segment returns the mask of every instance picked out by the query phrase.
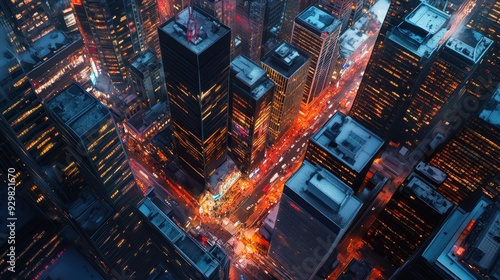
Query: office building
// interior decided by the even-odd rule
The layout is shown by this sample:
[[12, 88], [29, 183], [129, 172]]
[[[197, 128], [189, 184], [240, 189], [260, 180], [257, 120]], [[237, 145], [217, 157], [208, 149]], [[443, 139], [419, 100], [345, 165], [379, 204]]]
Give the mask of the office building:
[[76, 82], [83, 84], [89, 83], [91, 68], [88, 64], [85, 57], [85, 46], [81, 37], [73, 41], [69, 41], [59, 48], [51, 55], [42, 60], [27, 71], [27, 75], [30, 81], [33, 86], [34, 90], [41, 100], [47, 100], [53, 97], [62, 88], [68, 87], [71, 83]]
[[352, 190], [338, 178], [325, 169], [313, 165], [306, 160], [297, 172], [286, 182], [279, 206], [276, 223], [270, 242], [269, 257], [280, 267], [287, 272], [292, 279], [313, 279], [318, 271], [322, 267], [333, 252], [338, 243], [362, 206], [362, 202], [355, 197]]
[[397, 8], [405, 9], [406, 3], [400, 7], [396, 4], [391, 5], [384, 23], [367, 66], [364, 76], [349, 114], [353, 118], [372, 131], [386, 140], [391, 138], [400, 115], [406, 110], [405, 106], [411, 98], [411, 89], [417, 81], [428, 62], [432, 60], [440, 42], [444, 40], [448, 30], [449, 15], [426, 3], [421, 3], [410, 13], [396, 24], [395, 19], [402, 16]]
[[318, 4], [318, 0], [293, 1], [289, 0], [285, 0], [285, 4], [282, 21], [281, 29], [279, 33], [279, 38], [281, 41], [290, 42], [294, 23], [295, 18], [304, 10], [310, 5]]
[[[265, 44], [268, 40], [273, 39], [277, 42], [281, 28], [282, 19], [285, 7], [285, 0], [267, 0], [266, 3], [264, 22], [264, 27], [262, 43]], [[263, 49], [262, 54], [263, 55], [266, 53]]]
[[346, 116], [338, 111], [330, 120], [311, 137], [306, 152], [305, 158], [312, 163], [322, 166], [331, 172], [356, 192], [358, 191], [373, 161], [380, 151], [384, 143], [384, 141], [374, 133], [364, 127], [348, 116]]
[[164, 74], [162, 67], [161, 61], [156, 53], [150, 49], [141, 52], [130, 60], [130, 64], [128, 68], [131, 80], [136, 93], [140, 96], [144, 103], [150, 108], [159, 102], [167, 100], [167, 93]]
[[109, 75], [112, 83], [120, 89], [125, 88], [127, 75], [126, 66], [126, 62], [141, 49], [138, 31], [139, 28], [138, 23], [134, 18], [130, 6], [133, 2], [127, 2], [116, 0], [106, 2], [86, 0], [72, 1], [72, 6], [75, 12], [77, 23], [83, 38], [91, 64], [98, 71], [93, 75]]
[[492, 40], [471, 29], [466, 28], [455, 34], [446, 42], [438, 53], [435, 59], [430, 63], [428, 73], [423, 76], [423, 80], [413, 87], [412, 98], [408, 100], [408, 104], [399, 121], [396, 125], [398, 132], [393, 135], [392, 142], [404, 144], [405, 146], [412, 147], [416, 144], [426, 135], [442, 114], [440, 109], [457, 95], [459, 90], [469, 79], [472, 73], [479, 67], [487, 62], [482, 60], [484, 55], [489, 49], [492, 44]]
[[177, 141], [177, 152], [182, 168], [193, 180], [191, 191], [198, 193], [205, 189], [207, 180], [225, 160], [227, 155], [228, 115], [228, 103], [230, 39], [230, 30], [215, 19], [201, 12], [196, 8], [183, 10], [178, 15], [160, 26], [159, 31], [163, 63], [165, 74], [175, 137]]
[[299, 112], [308, 69], [309, 57], [303, 52], [294, 46], [286, 42], [282, 42], [261, 58], [261, 65], [267, 72], [267, 76], [275, 83], [276, 87], [271, 108], [271, 113], [269, 127], [269, 142], [274, 143], [291, 127]]
[[149, 109], [143, 109], [137, 113], [129, 119], [123, 122], [124, 130], [127, 133], [134, 139], [140, 143], [145, 143], [149, 141], [160, 131], [170, 126], [171, 122], [170, 110], [169, 110], [167, 102], [162, 102], [155, 105]]
[[[328, 12], [341, 22], [341, 32], [343, 32], [349, 28], [352, 24], [354, 15], [353, 10], [359, 9], [358, 6], [358, 1], [354, 0], [320, 0], [318, 5], [322, 8]], [[361, 3], [362, 5], [362, 0]]]
[[232, 30], [241, 41], [241, 53], [254, 61], [258, 62], [260, 58], [261, 52], [262, 39], [264, 28], [264, 20], [265, 16], [266, 0], [251, 0], [247, 1], [236, 1], [236, 8], [235, 21]]
[[266, 75], [266, 71], [248, 58], [240, 55], [231, 62], [230, 90], [229, 105], [229, 134], [228, 145], [229, 153], [241, 171], [245, 174], [250, 174], [264, 158], [267, 139], [267, 133], [269, 124], [270, 108], [274, 92], [274, 84]]
[[45, 104], [48, 110], [54, 118], [66, 141], [71, 148], [72, 156], [79, 160], [83, 166], [82, 171], [91, 182], [99, 182], [94, 187], [99, 194], [112, 205], [135, 203], [139, 201], [141, 195], [138, 190], [117, 130], [116, 125], [109, 110], [80, 86], [75, 83], [59, 93]]
[[430, 179], [412, 172], [402, 185], [391, 198], [383, 210], [369, 228], [364, 239], [376, 253], [388, 260], [391, 265], [398, 267], [410, 258], [433, 231], [437, 227], [441, 224], [448, 212], [454, 205], [435, 190], [436, 186]]
[[393, 279], [423, 280], [428, 279], [443, 279], [447, 280], [456, 279], [497, 279], [500, 275], [499, 271], [500, 263], [498, 256], [500, 252], [500, 246], [497, 240], [499, 235], [500, 205], [482, 197], [469, 209], [456, 208], [448, 216], [445, 222], [421, 249], [401, 268], [394, 274]]
[[0, 20], [7, 33], [8, 39], [13, 49], [17, 53], [21, 53], [27, 50], [31, 44], [43, 37], [50, 32], [54, 30], [54, 26], [47, 13], [45, 3], [40, 0], [31, 1], [27, 3], [21, 0], [11, 0], [13, 1], [2, 0], [0, 3]]
[[310, 56], [309, 68], [302, 99], [302, 104], [306, 111], [314, 102], [324, 89], [328, 87], [331, 81], [332, 74], [337, 61], [338, 51], [338, 46], [337, 44], [340, 31], [341, 23], [332, 16], [316, 6], [310, 6], [296, 17], [293, 29], [291, 43]]
[[451, 136], [446, 144], [431, 158], [429, 163], [444, 171], [449, 176], [438, 189], [440, 193], [454, 203], [459, 204], [463, 202], [473, 194], [477, 189], [481, 189], [486, 195], [492, 198], [500, 193], [500, 183], [486, 184], [499, 174], [500, 166], [498, 159], [500, 156], [500, 121], [498, 117], [500, 98], [500, 86], [499, 86], [480, 112], [478, 116], [474, 116], [464, 123], [461, 128]]
[[174, 223], [167, 214], [168, 212], [167, 206], [157, 198], [150, 199], [146, 197], [137, 208], [150, 227], [150, 235], [157, 240], [162, 240], [161, 244], [157, 245], [161, 250], [163, 256], [160, 257], [165, 267], [170, 270], [179, 279], [190, 279], [225, 280], [229, 279], [229, 260], [226, 254], [216, 244], [207, 250]]
[[136, 11], [135, 15], [136, 19], [136, 22], [139, 34], [139, 40], [141, 40], [141, 50], [145, 51], [148, 49], [154, 50], [156, 56], [160, 59], [160, 47], [157, 28], [160, 24], [160, 17], [158, 4], [158, 0], [141, 0], [137, 1], [136, 8], [132, 7], [132, 11]]

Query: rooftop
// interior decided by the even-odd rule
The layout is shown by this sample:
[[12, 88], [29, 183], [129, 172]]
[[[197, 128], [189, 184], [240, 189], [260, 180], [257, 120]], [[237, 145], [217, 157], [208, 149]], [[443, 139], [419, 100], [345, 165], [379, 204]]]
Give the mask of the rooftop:
[[202, 52], [215, 42], [226, 34], [230, 32], [229, 28], [223, 25], [217, 20], [198, 11], [197, 8], [192, 9], [198, 29], [198, 38], [192, 38], [188, 43], [187, 30], [187, 25], [196, 26], [191, 22], [189, 22], [189, 7], [180, 12], [173, 18], [167, 21], [167, 22], [158, 28], [168, 34], [173, 38], [196, 54], [200, 54]]
[[361, 207], [362, 203], [357, 197], [353, 196], [353, 190], [339, 179], [324, 168], [317, 167], [305, 160], [299, 170], [293, 174], [291, 178], [286, 182], [285, 187], [294, 192], [310, 205], [339, 227], [343, 228], [349, 224], [354, 218]]
[[217, 268], [219, 265], [216, 259], [201, 247], [202, 246], [193, 240], [181, 229], [162, 211], [147, 197], [139, 206], [139, 210], [166, 238], [170, 242], [175, 246], [180, 254], [184, 255], [186, 259], [194, 265], [198, 270], [202, 274], [209, 278], [216, 273]]
[[279, 73], [284, 77], [289, 78], [299, 69], [309, 62], [309, 56], [298, 49], [298, 48], [291, 44], [283, 41], [270, 51], [262, 57], [261, 62], [266, 65], [273, 69]]
[[72, 218], [76, 220], [81, 227], [91, 235], [111, 216], [111, 212], [102, 204], [102, 202], [89, 193], [85, 192], [82, 192], [79, 198], [72, 203], [69, 208], [69, 213]]
[[430, 165], [426, 165], [425, 163], [421, 162], [416, 166], [416, 170], [418, 171], [432, 181], [437, 184], [442, 184], [447, 177], [447, 174], [442, 171], [439, 169]]
[[420, 57], [428, 56], [434, 52], [445, 37], [448, 32], [449, 28], [447, 25], [450, 15], [449, 15], [426, 3], [422, 2], [419, 6], [408, 15], [403, 22], [398, 25], [389, 36], [390, 39], [407, 48]]
[[243, 55], [240, 55], [233, 59], [230, 65], [232, 71], [236, 72], [236, 78], [243, 82], [243, 83], [249, 87], [254, 87], [261, 78], [265, 77], [266, 71], [258, 65]]
[[452, 212], [428, 245], [425, 249], [422, 255], [428, 262], [433, 263], [456, 279], [469, 280], [477, 279], [470, 270], [464, 267], [460, 259], [459, 255], [463, 254], [463, 248], [460, 246], [465, 236], [470, 230], [475, 221], [483, 214], [490, 203], [484, 199], [481, 198], [471, 212], [465, 212], [462, 208], [457, 208]]
[[500, 85], [499, 85], [491, 97], [485, 104], [479, 116], [482, 119], [487, 122], [496, 127], [500, 127]]
[[380, 150], [384, 142], [381, 138], [358, 123], [349, 116], [345, 115], [338, 111], [326, 124], [311, 137], [311, 141], [324, 149], [334, 156], [342, 161], [353, 170], [360, 172]]
[[46, 107], [50, 110], [79, 136], [81, 136], [97, 124], [99, 120], [100, 120], [110, 113], [101, 103], [80, 86], [74, 83], [46, 102]]
[[69, 42], [69, 41], [66, 37], [61, 31], [57, 30], [53, 30], [38, 40], [34, 42], [30, 48], [30, 53], [40, 59], [44, 58], [52, 52]]
[[332, 15], [319, 8], [315, 6], [310, 6], [297, 16], [296, 22], [304, 24], [311, 28], [315, 31], [322, 33], [323, 31], [328, 33], [333, 31], [341, 25], [341, 22], [333, 17]]
[[103, 279], [101, 276], [94, 268], [84, 257], [84, 256], [73, 247], [71, 247], [58, 253], [57, 258], [51, 260], [50, 264], [46, 266], [42, 273], [38, 275], [37, 279], [68, 279], [81, 280], [94, 279], [96, 280]]
[[453, 204], [445, 198], [442, 195], [435, 191], [433, 187], [428, 185], [424, 180], [418, 176], [413, 175], [410, 180], [406, 187], [411, 190], [412, 190], [415, 195], [422, 201], [442, 215], [446, 213], [450, 208]]
[[339, 41], [340, 46], [339, 49], [339, 53], [342, 58], [347, 58], [356, 50], [370, 37], [367, 32], [364, 32], [358, 29], [354, 25], [348, 29], [340, 36]]
[[141, 133], [145, 131], [151, 127], [156, 121], [161, 121], [169, 116], [169, 112], [168, 107], [165, 101], [156, 104], [149, 109], [143, 109], [135, 114], [129, 119], [126, 121], [128, 125], [132, 127], [137, 131]]
[[486, 52], [492, 44], [493, 42], [492, 40], [469, 28], [466, 28], [460, 32], [456, 32], [447, 42], [445, 46], [459, 55], [473, 62], [473, 63], [477, 63]]
[[152, 64], [155, 68], [158, 61], [158, 59], [154, 51], [148, 49], [146, 50], [141, 52], [130, 60], [131, 66], [136, 69], [140, 72], [146, 72], [150, 66]]

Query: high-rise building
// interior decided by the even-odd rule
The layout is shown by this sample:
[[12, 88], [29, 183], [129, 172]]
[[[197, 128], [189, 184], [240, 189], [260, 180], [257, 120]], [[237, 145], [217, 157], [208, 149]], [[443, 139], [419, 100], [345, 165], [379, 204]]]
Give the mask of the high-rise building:
[[31, 1], [27, 3], [21, 0], [15, 0], [11, 1], [3, 0], [0, 2], [1, 16], [0, 20], [8, 32], [7, 35], [15, 52], [20, 53], [25, 51], [31, 43], [33, 43], [43, 37], [54, 29], [54, 26], [47, 13], [45, 3], [40, 0]]
[[331, 119], [310, 138], [310, 142], [307, 148], [305, 158], [312, 163], [322, 166], [331, 172], [345, 183], [357, 193], [373, 161], [382, 148], [384, 141], [375, 134], [358, 123], [350, 117], [345, 115], [338, 111]]
[[269, 141], [274, 144], [292, 125], [299, 113], [303, 91], [307, 75], [309, 58], [306, 54], [294, 46], [286, 42], [282, 42], [261, 58], [261, 65], [267, 72], [267, 76], [275, 83], [276, 87], [273, 99], [269, 127]]
[[182, 167], [195, 182], [191, 190], [198, 192], [206, 187], [207, 180], [225, 160], [227, 155], [228, 117], [228, 102], [230, 39], [230, 29], [223, 25], [215, 19], [201, 12], [196, 8], [189, 8], [182, 11], [175, 17], [160, 26], [159, 31], [163, 63], [175, 137], [177, 141], [177, 153]]
[[498, 238], [500, 218], [500, 205], [482, 197], [469, 209], [465, 210], [459, 207], [455, 208], [443, 224], [424, 246], [401, 268], [393, 275], [393, 279], [423, 280], [428, 279], [494, 279], [499, 277], [498, 269], [500, 262], [498, 256], [500, 249]]
[[349, 28], [352, 23], [353, 9], [358, 4], [356, 0], [320, 0], [318, 5], [328, 12], [341, 22], [341, 32], [344, 32], [348, 28]]
[[[489, 49], [492, 43], [490, 39], [473, 30], [465, 28], [451, 37], [438, 52], [436, 57], [430, 64], [426, 75], [423, 75], [422, 80], [412, 87], [412, 93], [405, 110], [399, 119], [399, 123], [395, 124], [398, 131], [391, 139], [394, 142], [404, 144], [411, 147], [420, 141], [428, 132], [437, 119], [441, 109], [450, 100], [457, 95], [460, 87], [468, 81], [472, 73], [479, 67], [484, 55]], [[484, 60], [482, 64], [488, 63]]]
[[136, 7], [131, 10], [136, 11], [136, 24], [138, 29], [139, 35], [139, 40], [142, 40], [141, 45], [141, 50], [145, 52], [148, 48], [154, 50], [159, 59], [160, 53], [160, 47], [157, 28], [160, 24], [160, 17], [158, 7], [158, 0], [137, 0]]
[[313, 165], [306, 160], [295, 174], [286, 182], [279, 206], [276, 223], [271, 239], [269, 255], [276, 263], [280, 267], [289, 273], [292, 279], [312, 279], [329, 258], [340, 240], [362, 206], [362, 202], [354, 196], [352, 189], [335, 176], [325, 169]]
[[393, 266], [399, 267], [416, 251], [432, 232], [435, 228], [439, 226], [448, 212], [454, 205], [435, 190], [436, 186], [431, 180], [415, 173], [411, 173], [402, 185], [391, 198], [383, 210], [369, 228], [364, 239], [380, 256], [384, 256]]
[[149, 234], [160, 249], [162, 253], [161, 260], [162, 266], [171, 271], [178, 279], [229, 280], [229, 260], [226, 254], [216, 244], [207, 250], [174, 223], [167, 214], [169, 211], [167, 206], [157, 198], [151, 199], [147, 198], [142, 201], [138, 207], [139, 213], [143, 216], [150, 228]]
[[152, 107], [156, 104], [167, 99], [167, 92], [165, 82], [164, 74], [160, 60], [155, 52], [149, 49], [141, 52], [130, 60], [129, 70], [132, 83], [137, 94], [140, 95], [144, 103], [146, 103], [148, 107]]
[[264, 20], [265, 16], [266, 0], [251, 0], [247, 1], [236, 1], [236, 6], [235, 23], [231, 30], [241, 41], [241, 48], [242, 54], [257, 62], [259, 61], [261, 53], [262, 37], [264, 29]]
[[138, 31], [140, 27], [134, 18], [130, 5], [136, 1], [127, 2], [119, 0], [107, 1], [76, 0], [72, 2], [80, 32], [82, 34], [89, 58], [99, 73], [93, 73], [108, 75], [113, 83], [120, 88], [124, 87], [127, 74], [125, 65], [129, 59], [142, 49], [141, 48]]
[[240, 55], [231, 62], [230, 88], [229, 105], [229, 132], [228, 147], [229, 153], [241, 171], [247, 175], [254, 170], [264, 157], [268, 130], [271, 103], [273, 98], [274, 90], [274, 84], [266, 75], [266, 71], [248, 58]]
[[135, 182], [130, 166], [114, 121], [109, 110], [79, 85], [74, 83], [62, 91], [46, 103], [47, 108], [56, 121], [66, 141], [71, 148], [72, 156], [78, 159], [82, 166], [82, 171], [91, 182], [99, 182], [94, 187], [101, 197], [114, 205], [132, 203], [137, 203], [140, 199], [140, 194]]
[[[282, 19], [285, 7], [285, 0], [267, 0], [266, 3], [264, 22], [264, 27], [262, 43], [266, 43], [269, 39], [274, 38], [277, 42], [281, 28]], [[263, 55], [266, 53], [264, 52], [261, 54]]]
[[296, 46], [309, 55], [310, 59], [309, 67], [302, 100], [302, 104], [306, 110], [330, 83], [333, 71], [336, 64], [338, 53], [338, 46], [337, 44], [340, 31], [341, 23], [332, 16], [316, 6], [311, 6], [296, 17], [292, 35], [291, 42]]
[[364, 126], [386, 140], [390, 139], [398, 119], [405, 110], [405, 105], [410, 98], [413, 85], [417, 82], [428, 62], [432, 60], [438, 47], [448, 30], [449, 15], [426, 3], [422, 3], [396, 25], [389, 29], [386, 27], [392, 25], [396, 16], [392, 14], [397, 4], [392, 4], [386, 18], [392, 18], [384, 22], [358, 91], [349, 114]]
[[490, 197], [494, 197], [500, 193], [500, 183], [486, 184], [500, 174], [500, 163], [498, 159], [500, 156], [500, 121], [498, 117], [500, 100], [500, 85], [477, 116], [471, 117], [468, 121], [464, 123], [460, 129], [452, 135], [448, 141], [431, 159], [429, 163], [444, 171], [448, 176], [444, 182], [437, 190], [451, 201], [458, 204], [463, 202], [468, 198], [479, 188]]
[[318, 3], [318, 0], [309, 0], [299, 1], [285, 0], [285, 5], [283, 14], [282, 23], [281, 29], [279, 33], [279, 39], [283, 41], [290, 42], [291, 37], [293, 28], [294, 21], [297, 16], [310, 5], [314, 5], [314, 4]]

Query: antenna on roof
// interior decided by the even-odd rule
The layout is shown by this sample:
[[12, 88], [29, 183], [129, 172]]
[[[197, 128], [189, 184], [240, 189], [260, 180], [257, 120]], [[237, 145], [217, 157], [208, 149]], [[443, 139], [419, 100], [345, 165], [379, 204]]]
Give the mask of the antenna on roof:
[[189, 19], [188, 17], [187, 26], [187, 42], [189, 45], [191, 40], [196, 41], [198, 38], [198, 25], [196, 20], [194, 16], [194, 14], [191, 3], [191, 0], [189, 0], [188, 13]]

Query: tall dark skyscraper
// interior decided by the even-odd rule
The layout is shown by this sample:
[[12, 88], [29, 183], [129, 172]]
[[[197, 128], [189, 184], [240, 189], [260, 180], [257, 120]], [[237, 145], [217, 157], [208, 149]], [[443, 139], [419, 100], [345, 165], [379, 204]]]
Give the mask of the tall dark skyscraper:
[[345, 183], [357, 193], [373, 161], [382, 148], [384, 142], [381, 138], [358, 123], [348, 116], [346, 116], [338, 111], [327, 123], [310, 138], [310, 142], [306, 151], [306, 159], [312, 163], [322, 166], [331, 172]]
[[348, 28], [352, 22], [353, 11], [353, 7], [356, 7], [358, 1], [352, 0], [320, 0], [319, 5], [328, 12], [341, 22], [341, 28], [342, 32]]
[[302, 104], [306, 109], [313, 103], [320, 94], [330, 83], [335, 64], [336, 64], [338, 53], [338, 46], [337, 44], [340, 31], [341, 23], [333, 17], [318, 7], [310, 6], [299, 15], [297, 17], [294, 24], [291, 41], [292, 43], [310, 56], [310, 60], [307, 78], [302, 99]]
[[291, 279], [313, 279], [318, 271], [329, 258], [338, 243], [362, 206], [362, 202], [353, 195], [353, 190], [326, 169], [313, 165], [306, 160], [295, 174], [286, 182], [279, 206], [276, 223], [271, 239], [269, 255], [277, 264], [290, 274]]
[[450, 38], [438, 52], [436, 57], [430, 64], [426, 75], [412, 87], [411, 97], [406, 105], [402, 116], [399, 116], [399, 122], [394, 125], [399, 133], [395, 133], [391, 140], [411, 147], [422, 139], [429, 131], [440, 113], [441, 108], [458, 95], [458, 91], [469, 79], [472, 73], [477, 69], [488, 62], [482, 61], [484, 54], [488, 52], [493, 41], [477, 32], [467, 28], [465, 28]]
[[[177, 153], [182, 167], [195, 182], [192, 189], [200, 191], [206, 187], [207, 180], [224, 161], [227, 153], [228, 119], [228, 102], [230, 39], [230, 30], [215, 19], [200, 12], [195, 8], [192, 12], [195, 20], [189, 18], [190, 9], [186, 9], [159, 27], [159, 32], [163, 62], [171, 110], [175, 138], [177, 139]], [[188, 37], [185, 33], [194, 35]]]
[[285, 6], [285, 0], [266, 0], [266, 6], [264, 24], [263, 38], [262, 43], [266, 43], [270, 38], [274, 38], [277, 40], [281, 27], [282, 17], [284, 12]]
[[3, 0], [0, 3], [0, 20], [8, 32], [7, 35], [15, 52], [18, 53], [24, 52], [27, 48], [29, 44], [33, 43], [41, 38], [45, 35], [54, 30], [54, 26], [49, 18], [44, 1], [38, 0], [27, 2], [20, 0], [15, 0], [11, 1]]
[[114, 84], [120, 87], [124, 86], [127, 75], [125, 64], [134, 55], [141, 50], [138, 29], [137, 22], [134, 17], [130, 5], [133, 1], [128, 2], [119, 0], [107, 1], [77, 0], [72, 2], [80, 32], [83, 37], [88, 53], [90, 59], [100, 73], [98, 74], [108, 74]]
[[308, 70], [309, 57], [297, 47], [285, 42], [282, 42], [261, 58], [261, 66], [267, 71], [267, 75], [276, 85], [271, 112], [269, 128], [269, 139], [272, 144], [279, 139], [292, 125], [300, 110], [301, 100]]
[[[381, 256], [388, 259], [391, 264], [397, 267], [402, 265], [419, 247], [432, 232], [435, 228], [439, 226], [449, 211], [454, 205], [435, 190], [436, 185], [431, 179], [412, 172], [399, 188], [367, 231], [367, 236], [364, 238], [371, 247]], [[432, 174], [438, 174], [441, 172], [438, 171]]]
[[72, 154], [80, 163], [83, 167], [82, 172], [86, 175], [90, 182], [99, 182], [94, 188], [103, 188], [96, 191], [112, 204], [119, 204], [124, 205], [137, 203], [141, 197], [123, 147], [114, 121], [109, 110], [76, 83], [62, 91], [46, 103], [46, 106], [56, 120], [64, 138], [71, 147]]
[[395, 9], [395, 4], [390, 7], [387, 17], [391, 19], [385, 21], [375, 46], [349, 115], [361, 123], [361, 124], [386, 140], [390, 137], [398, 118], [405, 110], [404, 106], [411, 95], [411, 90], [429, 61], [433, 59], [435, 52], [448, 30], [449, 15], [426, 3], [422, 3], [396, 25], [391, 27], [395, 19], [391, 12]]
[[231, 62], [230, 90], [229, 105], [229, 135], [228, 148], [233, 159], [243, 173], [248, 174], [253, 171], [264, 158], [270, 114], [270, 108], [274, 92], [274, 84], [270, 79], [266, 77], [266, 71], [258, 65], [249, 59], [240, 55]]
[[461, 203], [471, 196], [476, 189], [481, 189], [490, 197], [494, 197], [500, 193], [500, 182], [494, 182], [488, 186], [488, 182], [500, 174], [500, 132], [500, 119], [498, 118], [500, 99], [500, 87], [498, 87], [493, 95], [486, 103], [479, 115], [470, 118], [430, 160], [430, 164], [437, 167], [446, 173], [448, 177], [438, 189], [438, 191], [451, 201], [455, 203]]
[[266, 0], [249, 0], [247, 1], [236, 1], [236, 7], [235, 22], [232, 31], [241, 41], [241, 47], [242, 53], [254, 61], [258, 62], [260, 58], [261, 53], [262, 37], [264, 29], [264, 20], [265, 16]]

